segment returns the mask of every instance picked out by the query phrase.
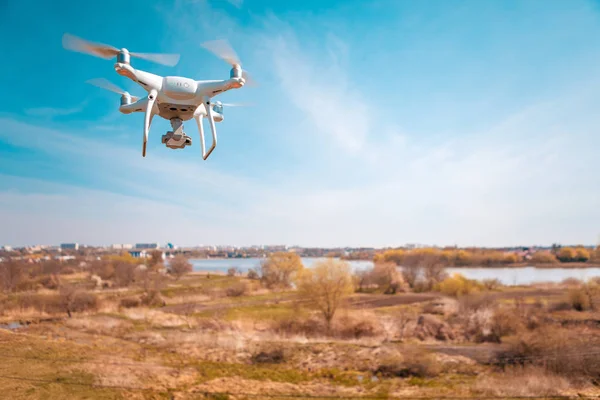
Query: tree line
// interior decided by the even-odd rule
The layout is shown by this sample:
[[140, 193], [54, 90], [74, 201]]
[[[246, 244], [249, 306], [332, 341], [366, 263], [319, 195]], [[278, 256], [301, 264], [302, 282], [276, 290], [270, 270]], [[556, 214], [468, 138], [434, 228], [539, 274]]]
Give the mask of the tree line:
[[539, 250], [525, 257], [515, 252], [506, 252], [497, 250], [479, 249], [447, 249], [429, 248], [407, 249], [392, 249], [376, 254], [373, 258], [373, 262], [391, 262], [401, 266], [408, 266], [420, 262], [433, 263], [451, 267], [476, 266], [496, 266], [520, 264], [540, 264], [571, 263], [575, 262], [582, 263], [591, 262], [600, 264], [600, 245], [592, 250], [586, 248], [582, 246], [572, 247], [556, 247], [551, 250]]

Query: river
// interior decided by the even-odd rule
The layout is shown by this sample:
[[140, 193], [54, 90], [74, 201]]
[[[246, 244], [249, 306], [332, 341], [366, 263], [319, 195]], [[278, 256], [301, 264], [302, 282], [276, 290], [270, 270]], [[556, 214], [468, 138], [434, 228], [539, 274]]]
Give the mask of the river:
[[[470, 279], [475, 279], [479, 280], [488, 279], [497, 279], [505, 285], [524, 285], [543, 282], [560, 282], [568, 278], [574, 278], [582, 280], [600, 276], [600, 268], [542, 268], [529, 267], [507, 268], [472, 268], [448, 268], [446, 269], [449, 274], [457, 272]], [[190, 259], [195, 271], [202, 271], [225, 272], [232, 267], [237, 267], [241, 272], [246, 272], [250, 269], [258, 266], [262, 259], [256, 258], [230, 258], [226, 259]], [[354, 270], [358, 270], [370, 268], [374, 264], [370, 261], [348, 261]], [[320, 258], [301, 258], [305, 267], [311, 267], [311, 265]]]

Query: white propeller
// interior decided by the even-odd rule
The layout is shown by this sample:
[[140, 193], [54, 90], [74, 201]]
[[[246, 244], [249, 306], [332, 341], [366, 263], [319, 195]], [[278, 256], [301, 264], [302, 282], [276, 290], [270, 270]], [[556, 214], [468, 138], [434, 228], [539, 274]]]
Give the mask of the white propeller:
[[[68, 50], [84, 53], [106, 59], [114, 58], [120, 51], [120, 50], [110, 45], [100, 43], [92, 42], [70, 34], [66, 32], [63, 36], [62, 41], [63, 47]], [[128, 52], [130, 56], [169, 66], [174, 66], [179, 62], [180, 54], [142, 53]]]
[[[241, 67], [241, 62], [235, 51], [231, 46], [228, 41], [223, 39], [218, 39], [220, 40], [209, 41], [202, 43], [201, 46], [214, 54], [218, 57], [222, 59], [229, 64], [233, 66], [237, 65]], [[245, 70], [242, 70], [242, 76], [248, 85], [255, 86], [258, 85]]]
[[[123, 95], [125, 94], [130, 94], [111, 82], [103, 78], [94, 78], [85, 82], [106, 90], [119, 94]], [[130, 95], [131, 99], [134, 102], [139, 101], [139, 97]]]
[[252, 106], [252, 104], [246, 103], [223, 103], [220, 101], [216, 101], [212, 104], [218, 105], [216, 106], [235, 107], [245, 107]]

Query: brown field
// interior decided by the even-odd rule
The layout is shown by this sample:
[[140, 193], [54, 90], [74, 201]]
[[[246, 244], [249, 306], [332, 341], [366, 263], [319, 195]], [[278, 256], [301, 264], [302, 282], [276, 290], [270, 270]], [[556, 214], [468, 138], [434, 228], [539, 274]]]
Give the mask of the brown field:
[[81, 270], [60, 274], [59, 280], [80, 289], [70, 296], [62, 286], [53, 289], [37, 286], [0, 293], [0, 384], [7, 399], [145, 399], [344, 398], [547, 398], [553, 396], [600, 396], [600, 316], [595, 305], [600, 303], [595, 286], [574, 282], [544, 287], [496, 287], [486, 290], [481, 285], [465, 294], [450, 295], [455, 286], [439, 286], [418, 293], [406, 286], [389, 295], [375, 289], [348, 296], [327, 329], [318, 311], [297, 290], [265, 288], [259, 281], [237, 276], [191, 273], [178, 279], [160, 274], [160, 282], [137, 279], [117, 287], [96, 288], [90, 281], [90, 273]]

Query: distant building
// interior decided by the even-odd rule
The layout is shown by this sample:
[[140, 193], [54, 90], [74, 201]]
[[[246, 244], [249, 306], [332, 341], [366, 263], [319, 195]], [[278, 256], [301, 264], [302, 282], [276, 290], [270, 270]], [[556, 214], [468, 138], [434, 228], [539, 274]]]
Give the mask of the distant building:
[[[131, 249], [133, 250], [129, 250], [129, 253], [132, 257], [137, 258], [149, 258], [151, 255], [151, 251], [148, 251], [151, 249]], [[161, 251], [161, 257], [164, 261], [166, 259], [166, 255], [164, 251]]]
[[269, 246], [264, 246], [263, 249], [267, 251], [277, 252], [280, 251], [286, 251], [288, 247], [285, 245], [267, 245]]
[[78, 250], [79, 248], [79, 244], [77, 243], [64, 243], [60, 245], [60, 248], [63, 250]]
[[1, 248], [5, 251], [12, 251], [12, 247], [10, 246], [6, 246], [6, 245]]
[[134, 248], [132, 244], [114, 244], [110, 246], [112, 247], [110, 248], [117, 250], [124, 249], [126, 250]]
[[156, 249], [160, 248], [160, 247], [159, 243], [138, 243], [135, 245], [135, 249]]

